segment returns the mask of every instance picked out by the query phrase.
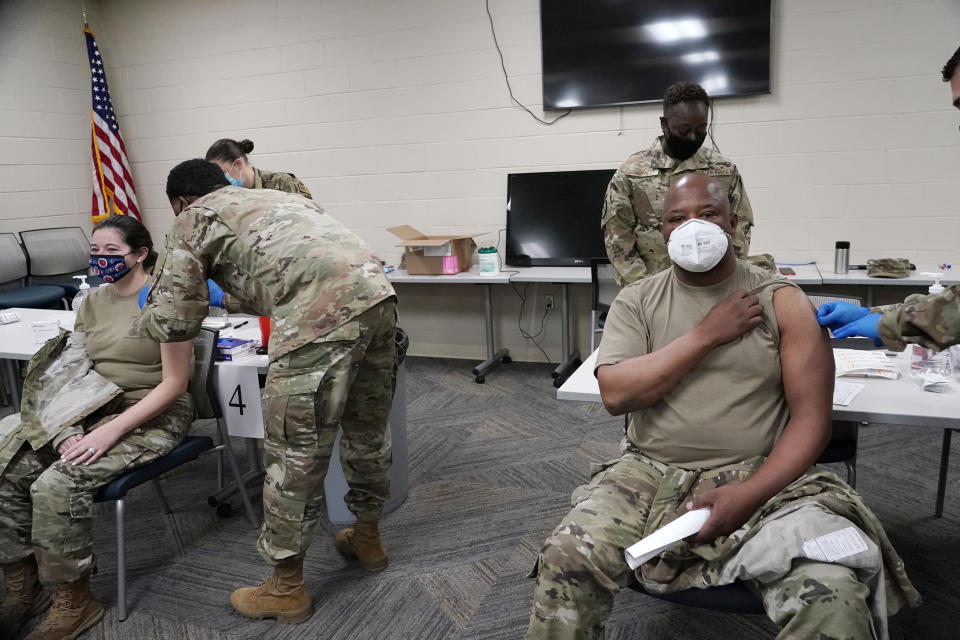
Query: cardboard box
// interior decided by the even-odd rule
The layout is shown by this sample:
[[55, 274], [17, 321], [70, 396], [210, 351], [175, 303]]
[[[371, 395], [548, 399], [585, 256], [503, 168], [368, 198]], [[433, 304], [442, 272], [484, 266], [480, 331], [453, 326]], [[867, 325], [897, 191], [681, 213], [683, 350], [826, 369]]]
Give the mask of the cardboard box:
[[405, 248], [406, 271], [412, 275], [440, 275], [444, 273], [443, 261], [445, 257], [456, 256], [459, 272], [469, 271], [472, 265], [472, 258], [476, 245], [472, 237], [482, 235], [482, 232], [458, 235], [427, 235], [408, 225], [403, 225], [386, 229], [403, 240], [397, 245]]

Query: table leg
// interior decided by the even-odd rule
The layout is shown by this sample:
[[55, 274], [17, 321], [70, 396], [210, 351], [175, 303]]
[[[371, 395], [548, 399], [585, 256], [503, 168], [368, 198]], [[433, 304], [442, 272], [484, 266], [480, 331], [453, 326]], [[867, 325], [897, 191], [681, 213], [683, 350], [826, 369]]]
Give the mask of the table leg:
[[492, 284], [483, 284], [485, 292], [485, 330], [487, 359], [475, 366], [472, 370], [476, 383], [485, 383], [485, 376], [504, 363], [511, 362], [507, 349], [495, 350], [492, 297]]
[[3, 368], [14, 411], [17, 412], [20, 410], [21, 398], [19, 375], [17, 361], [10, 359], [3, 359]]
[[865, 307], [872, 307], [874, 299], [874, 287], [871, 285], [867, 285], [865, 289]]
[[937, 493], [935, 513], [935, 517], [942, 517], [945, 496], [946, 484], [949, 467], [949, 462], [952, 434], [953, 429], [944, 429], [943, 434]]
[[572, 349], [570, 334], [569, 283], [561, 283], [562, 356], [563, 360], [552, 373], [555, 387], [559, 388], [563, 383], [581, 363], [578, 350]]

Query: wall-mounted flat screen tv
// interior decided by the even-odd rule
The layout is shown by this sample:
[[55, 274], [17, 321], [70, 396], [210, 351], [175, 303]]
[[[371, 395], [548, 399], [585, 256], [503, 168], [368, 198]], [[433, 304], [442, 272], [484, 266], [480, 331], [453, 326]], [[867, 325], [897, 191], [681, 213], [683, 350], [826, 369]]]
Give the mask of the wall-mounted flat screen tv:
[[589, 266], [591, 257], [606, 257], [600, 223], [606, 188], [614, 173], [614, 169], [508, 174], [506, 250], [506, 264], [513, 266]]
[[698, 82], [711, 97], [770, 93], [771, 0], [541, 0], [543, 106], [550, 111], [660, 101], [667, 86], [679, 81]]

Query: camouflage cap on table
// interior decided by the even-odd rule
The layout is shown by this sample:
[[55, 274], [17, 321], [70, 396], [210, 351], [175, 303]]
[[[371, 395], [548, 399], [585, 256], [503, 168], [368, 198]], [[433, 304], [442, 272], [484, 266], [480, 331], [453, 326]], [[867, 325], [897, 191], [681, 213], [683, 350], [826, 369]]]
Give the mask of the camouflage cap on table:
[[871, 259], [867, 261], [867, 275], [871, 277], [892, 278], [904, 278], [908, 276], [910, 272], [910, 263], [908, 259], [904, 258], [883, 258], [879, 259]]

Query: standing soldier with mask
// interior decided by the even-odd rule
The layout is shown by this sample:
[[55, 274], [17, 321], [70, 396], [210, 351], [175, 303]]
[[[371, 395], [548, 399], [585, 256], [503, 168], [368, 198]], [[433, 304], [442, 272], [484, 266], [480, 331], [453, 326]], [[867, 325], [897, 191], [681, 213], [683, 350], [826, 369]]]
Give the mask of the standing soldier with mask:
[[148, 295], [138, 325], [142, 334], [160, 342], [185, 340], [198, 334], [208, 306], [207, 277], [217, 282], [246, 309], [271, 318], [270, 363], [264, 394], [266, 401], [264, 450], [266, 473], [263, 492], [264, 524], [256, 548], [275, 571], [261, 586], [238, 589], [230, 597], [234, 609], [248, 618], [276, 618], [289, 623], [305, 622], [313, 613], [313, 606], [303, 582], [303, 559], [320, 517], [322, 485], [338, 428], [343, 427], [339, 456], [350, 488], [345, 501], [357, 518], [357, 527], [339, 531], [335, 547], [346, 556], [355, 557], [367, 571], [379, 571], [388, 564], [377, 526], [389, 491], [390, 441], [387, 425], [396, 376], [395, 332], [396, 298], [379, 262], [365, 243], [307, 198], [272, 190], [251, 190], [229, 186], [220, 168], [198, 158], [178, 164], [168, 175], [166, 192], [177, 219], [167, 239], [166, 258]]
[[708, 126], [709, 97], [701, 86], [694, 83], [681, 82], [670, 86], [665, 92], [661, 122], [662, 135], [648, 149], [635, 153], [624, 162], [612, 178], [606, 194], [601, 222], [608, 256], [617, 273], [618, 283], [622, 286], [666, 269], [671, 263], [659, 228], [663, 205], [668, 188], [681, 176], [692, 172], [710, 175], [723, 186], [731, 202], [731, 213], [737, 216], [739, 223], [733, 241], [737, 257], [747, 257], [754, 216], [739, 173], [733, 162], [713, 150], [702, 148]]
[[292, 193], [297, 193], [308, 198], [312, 198], [311, 193], [303, 183], [293, 173], [263, 171], [250, 164], [246, 155], [253, 151], [254, 143], [247, 139], [237, 141], [230, 139], [218, 139], [208, 150], [205, 157], [222, 169], [228, 182], [233, 186], [254, 189], [272, 189]]
[[[953, 285], [940, 293], [928, 295], [915, 294], [910, 296], [902, 304], [872, 310], [842, 301], [827, 303], [820, 307], [817, 314], [820, 325], [831, 328], [835, 337], [842, 338], [860, 336], [873, 338], [877, 344], [900, 351], [910, 343], [916, 343], [926, 347], [941, 350], [960, 343], [960, 285]], [[960, 47], [945, 64], [942, 70], [942, 81], [950, 83], [952, 105], [960, 110]]]

